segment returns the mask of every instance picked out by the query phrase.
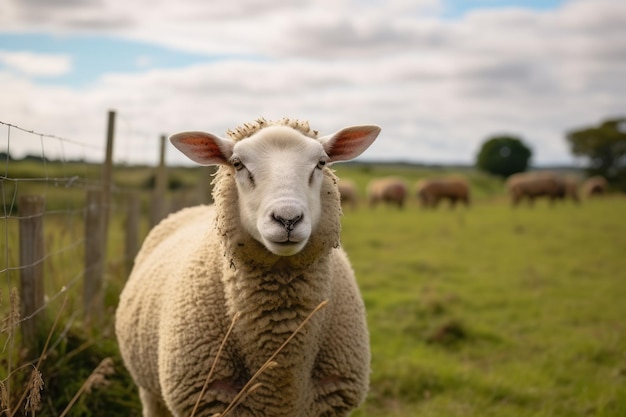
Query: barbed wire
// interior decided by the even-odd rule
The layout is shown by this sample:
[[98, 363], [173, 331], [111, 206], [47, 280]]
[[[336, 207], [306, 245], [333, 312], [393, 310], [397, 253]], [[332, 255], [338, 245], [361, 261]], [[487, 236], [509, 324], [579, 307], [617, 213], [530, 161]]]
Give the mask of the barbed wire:
[[[62, 295], [79, 288], [78, 283], [95, 267], [76, 263], [76, 256], [80, 256], [86, 240], [84, 235], [78, 236], [78, 232], [82, 230], [88, 208], [84, 192], [95, 189], [102, 189], [103, 184], [100, 172], [90, 171], [86, 168], [90, 165], [100, 165], [96, 162], [76, 161], [67, 161], [65, 145], [80, 146], [85, 156], [85, 148], [104, 151], [106, 147], [30, 129], [0, 120], [0, 125], [7, 127], [5, 138], [0, 137], [0, 143], [4, 140], [6, 144], [6, 155], [0, 158], [0, 163], [5, 162], [5, 168], [0, 170], [0, 203], [2, 207], [0, 214], [0, 258], [5, 257], [0, 262], [0, 276], [5, 275], [4, 284], [0, 284], [0, 317], [4, 316], [6, 308], [11, 309], [10, 303], [3, 303], [1, 298], [10, 296], [12, 289], [16, 287], [14, 275], [28, 269], [36, 266], [61, 270], [62, 274], [54, 279], [54, 289], [47, 285], [44, 303], [35, 310], [9, 323], [4, 317], [1, 321], [0, 335], [6, 335], [8, 340], [13, 337], [13, 329], [47, 309]], [[62, 244], [50, 250], [45, 250], [40, 258], [24, 263], [17, 259], [16, 243], [18, 238], [18, 224], [23, 220], [39, 217], [64, 216], [65, 220], [79, 225], [58, 240]], [[11, 141], [16, 139], [13, 133], [15, 129], [39, 141], [39, 151], [41, 158], [32, 159], [33, 163], [40, 164], [39, 168], [32, 168], [27, 174], [11, 169], [11, 165], [22, 162], [11, 158]], [[14, 212], [19, 209], [18, 196], [27, 191], [33, 191], [44, 196], [44, 208], [42, 213], [34, 215], [26, 215]], [[101, 261], [112, 269], [129, 262], [128, 255], [122, 250], [107, 257], [105, 248], [105, 258]], [[48, 206], [49, 194], [56, 190], [81, 193], [80, 197], [70, 198], [55, 204], [61, 208]], [[109, 247], [119, 248], [124, 246], [124, 233], [108, 233]], [[60, 158], [51, 159], [47, 153], [48, 141], [56, 142], [60, 149]], [[117, 204], [115, 200], [108, 203], [109, 215], [123, 216], [124, 206]], [[110, 191], [114, 197], [122, 197], [129, 190], [111, 183]], [[71, 268], [57, 265], [69, 261], [65, 258], [71, 258]], [[116, 222], [109, 222], [109, 228], [121, 226]], [[55, 223], [52, 227], [66, 227]], [[127, 153], [130, 146], [126, 140]], [[84, 165], [73, 165], [78, 162]], [[1, 291], [5, 287], [7, 291]]]
[[51, 134], [42, 133], [29, 129], [23, 128], [19, 126], [10, 123], [4, 122], [0, 120], [0, 124], [12, 128], [37, 136], [41, 138], [48, 138], [58, 140], [58, 141], [72, 144], [101, 150], [105, 148], [104, 147], [86, 143], [74, 140]]

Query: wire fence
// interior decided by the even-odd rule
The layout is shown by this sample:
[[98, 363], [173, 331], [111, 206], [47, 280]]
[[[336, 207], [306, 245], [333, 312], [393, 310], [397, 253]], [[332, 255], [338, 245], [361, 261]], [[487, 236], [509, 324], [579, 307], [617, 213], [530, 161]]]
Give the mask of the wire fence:
[[[66, 327], [79, 320], [86, 326], [112, 319], [114, 305], [104, 299], [116, 299], [130, 269], [139, 244], [149, 227], [165, 216], [171, 205], [176, 207], [197, 202], [197, 188], [187, 192], [194, 197], [184, 203], [168, 204], [166, 196], [168, 180], [163, 156], [151, 166], [136, 167], [123, 164], [123, 168], [113, 172], [114, 162], [111, 157], [114, 138], [115, 112], [109, 112], [109, 123], [102, 147], [90, 143], [35, 131], [0, 121], [0, 270], [0, 351], [10, 354], [13, 345], [28, 350], [33, 348], [36, 338], [49, 329], [51, 318], [58, 316], [63, 305]], [[158, 138], [154, 138], [148, 151], [158, 157]], [[114, 175], [124, 177], [123, 181], [115, 180]], [[166, 146], [162, 136], [160, 146]]]

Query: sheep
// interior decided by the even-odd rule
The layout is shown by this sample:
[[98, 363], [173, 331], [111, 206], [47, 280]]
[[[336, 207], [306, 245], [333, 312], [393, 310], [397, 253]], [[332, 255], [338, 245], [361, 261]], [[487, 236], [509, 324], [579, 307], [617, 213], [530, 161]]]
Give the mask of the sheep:
[[524, 172], [511, 175], [506, 182], [506, 187], [511, 197], [512, 206], [516, 206], [524, 197], [528, 199], [530, 205], [534, 204], [534, 199], [538, 197], [545, 196], [553, 203], [557, 199], [563, 197], [564, 189], [561, 181], [553, 173], [545, 172]]
[[358, 191], [357, 187], [354, 181], [347, 179], [338, 179], [338, 188], [340, 195], [342, 206], [349, 205], [354, 211], [358, 206], [358, 202], [359, 198]]
[[[122, 292], [116, 314], [116, 333], [124, 363], [138, 387], [144, 416], [189, 416], [197, 405], [196, 416], [209, 416], [223, 412], [253, 375], [290, 335], [296, 335], [275, 357], [275, 362], [255, 379], [255, 388], [231, 411], [234, 416], [344, 416], [361, 404], [369, 388], [370, 352], [364, 305], [350, 263], [340, 244], [340, 199], [335, 176], [328, 165], [357, 157], [370, 146], [381, 130], [376, 126], [348, 127], [321, 138], [306, 122], [294, 120], [269, 121], [261, 118], [229, 132], [225, 138], [202, 132], [182, 132], [169, 137], [173, 145], [198, 164], [219, 166], [213, 182], [214, 205], [187, 208], [169, 216], [150, 232], [136, 258], [135, 265]], [[328, 302], [298, 333], [294, 331], [323, 300]], [[203, 386], [213, 364], [215, 369], [205, 391]], [[224, 339], [224, 348], [216, 360], [218, 349]], [[231, 334], [224, 336], [234, 321]]]
[[418, 181], [416, 185], [417, 195], [423, 208], [436, 208], [440, 200], [445, 199], [449, 199], [451, 208], [453, 208], [457, 200], [463, 202], [468, 208], [470, 204], [470, 188], [468, 182], [461, 178], [441, 178], [437, 179], [425, 179]]
[[584, 196], [588, 198], [605, 194], [608, 189], [608, 183], [606, 179], [601, 175], [591, 177], [584, 181], [582, 188]]
[[370, 208], [375, 208], [379, 202], [384, 202], [389, 204], [396, 205], [401, 209], [403, 208], [406, 200], [408, 187], [405, 180], [397, 177], [387, 177], [370, 180], [367, 189], [368, 200]]
[[575, 203], [580, 203], [578, 192], [578, 180], [575, 176], [565, 175], [550, 171], [529, 172], [519, 173], [510, 176], [505, 183], [508, 191], [511, 196], [512, 205], [515, 206], [524, 198], [528, 199], [530, 205], [532, 205], [535, 198], [544, 196], [548, 198], [551, 204], [558, 200], [570, 199]]

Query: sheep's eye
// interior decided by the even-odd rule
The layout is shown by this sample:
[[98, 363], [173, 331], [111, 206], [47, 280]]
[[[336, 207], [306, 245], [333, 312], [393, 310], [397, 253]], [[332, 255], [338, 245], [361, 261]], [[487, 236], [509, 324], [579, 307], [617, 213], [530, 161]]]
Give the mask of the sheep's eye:
[[243, 170], [241, 169], [245, 168], [244, 164], [238, 159], [236, 158], [231, 161], [232, 166], [238, 171]]
[[317, 165], [318, 170], [319, 169], [323, 169], [326, 164], [326, 161], [322, 160], [320, 160]]

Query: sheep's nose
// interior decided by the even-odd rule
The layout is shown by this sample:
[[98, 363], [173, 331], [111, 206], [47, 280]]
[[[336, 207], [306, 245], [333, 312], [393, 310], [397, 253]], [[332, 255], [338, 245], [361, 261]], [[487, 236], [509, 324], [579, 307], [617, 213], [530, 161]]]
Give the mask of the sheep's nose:
[[284, 228], [288, 231], [292, 231], [295, 226], [298, 222], [302, 220], [303, 216], [302, 214], [296, 216], [291, 218], [286, 218], [279, 215], [273, 214], [272, 217], [275, 221], [283, 225]]

